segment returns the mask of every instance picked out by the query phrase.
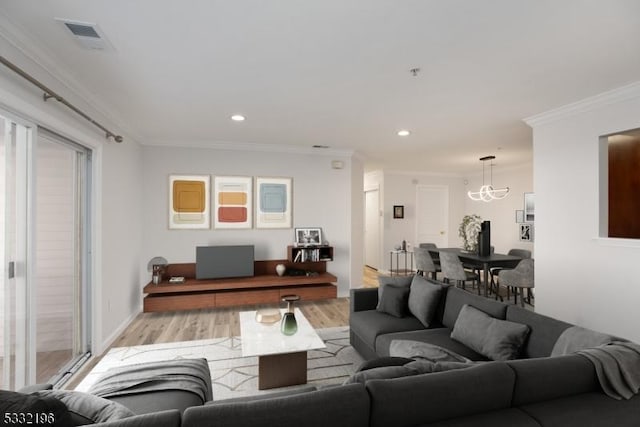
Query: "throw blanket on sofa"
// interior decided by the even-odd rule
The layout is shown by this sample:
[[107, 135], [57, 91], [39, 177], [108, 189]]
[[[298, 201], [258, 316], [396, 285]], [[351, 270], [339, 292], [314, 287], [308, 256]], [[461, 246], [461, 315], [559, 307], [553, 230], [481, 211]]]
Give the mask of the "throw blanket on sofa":
[[209, 383], [210, 374], [206, 359], [182, 359], [159, 362], [152, 362], [111, 369], [95, 384], [87, 391], [102, 398], [164, 390], [181, 390], [197, 394], [204, 402], [212, 400], [212, 395]]
[[574, 353], [579, 354], [591, 361], [594, 365], [599, 382], [604, 392], [609, 396], [615, 399], [629, 399], [640, 391], [640, 345], [612, 336], [577, 326], [573, 326], [565, 330], [557, 340], [551, 353], [551, 357]]
[[618, 341], [610, 344], [578, 351], [577, 353], [585, 357], [591, 361], [595, 367], [598, 379], [603, 390], [607, 395], [618, 400], [631, 398], [640, 391], [640, 345], [629, 342]]
[[360, 370], [345, 381], [345, 384], [356, 383], [358, 382], [363, 384], [372, 379], [386, 379], [459, 369], [471, 367], [480, 362], [475, 362], [448, 349], [435, 345], [416, 341], [406, 340], [393, 340], [390, 345], [390, 357], [399, 357], [414, 360], [403, 365], [381, 366], [364, 370]]
[[450, 362], [473, 363], [471, 360], [448, 349], [436, 345], [423, 342], [408, 340], [393, 340], [390, 345], [389, 350], [390, 356], [395, 357], [402, 357], [419, 360], [427, 361], [435, 363], [440, 362]]
[[564, 330], [555, 343], [550, 355], [551, 357], [569, 354], [588, 348], [591, 348], [610, 343], [620, 340], [610, 335], [605, 334], [592, 330], [577, 326], [573, 326]]

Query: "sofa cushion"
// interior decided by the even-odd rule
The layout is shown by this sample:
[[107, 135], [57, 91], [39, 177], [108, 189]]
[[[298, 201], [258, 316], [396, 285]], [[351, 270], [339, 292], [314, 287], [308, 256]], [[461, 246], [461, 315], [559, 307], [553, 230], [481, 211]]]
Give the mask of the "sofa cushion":
[[[71, 417], [64, 403], [52, 396], [42, 396], [5, 390], [0, 390], [0, 415], [2, 418], [3, 425], [44, 425], [58, 427], [66, 427], [72, 425]], [[46, 414], [45, 420], [40, 419], [26, 418], [28, 413]], [[48, 414], [53, 414], [50, 418]]]
[[464, 304], [468, 304], [488, 314], [492, 317], [499, 319], [505, 319], [507, 305], [498, 301], [492, 300], [467, 292], [452, 286], [448, 288], [446, 296], [444, 312], [442, 321], [443, 325], [449, 328], [453, 328], [458, 317], [459, 312]]
[[175, 410], [167, 410], [152, 413], [134, 416], [118, 420], [95, 424], [91, 427], [181, 427], [181, 415], [179, 411]]
[[640, 395], [635, 396], [629, 400], [615, 400], [600, 392], [590, 392], [521, 406], [520, 409], [534, 418], [544, 427], [578, 427], [601, 426], [630, 427], [637, 427], [640, 422]]
[[420, 321], [413, 316], [409, 316], [402, 318], [397, 318], [375, 310], [371, 310], [351, 313], [350, 322], [351, 332], [356, 334], [367, 344], [376, 349], [376, 339], [379, 335], [394, 332], [418, 330], [425, 329]]
[[410, 292], [408, 302], [408, 306], [409, 312], [419, 320], [427, 329], [431, 324], [435, 316], [441, 298], [443, 293], [443, 287], [437, 284], [434, 284], [423, 277], [419, 275], [415, 275], [410, 286]]
[[413, 276], [397, 276], [378, 276], [378, 304], [382, 299], [382, 294], [383, 296], [385, 286], [390, 285], [405, 287], [409, 288], [413, 280]]
[[408, 301], [410, 289], [406, 286], [386, 285], [378, 305], [377, 310], [384, 313], [400, 318], [405, 317], [408, 311]]
[[72, 425], [78, 426], [122, 419], [136, 415], [131, 410], [120, 404], [88, 393], [74, 391], [60, 390], [47, 390], [34, 393], [34, 395], [45, 397], [52, 397], [58, 399], [66, 405], [71, 416]]
[[443, 347], [469, 359], [476, 361], [484, 361], [489, 359], [478, 353], [461, 343], [451, 338], [451, 328], [438, 328], [436, 329], [426, 329], [414, 331], [391, 333], [378, 336], [376, 343], [376, 351], [381, 356], [388, 356], [391, 342], [394, 340], [407, 340], [423, 342]]
[[109, 397], [109, 400], [117, 402], [130, 409], [136, 414], [147, 414], [162, 410], [175, 409], [182, 413], [187, 407], [203, 405], [203, 401], [197, 394], [182, 390], [169, 390], [151, 391], [140, 393]]
[[451, 333], [451, 338], [461, 342], [475, 351], [493, 360], [509, 360], [517, 358], [528, 334], [530, 328], [526, 325], [493, 318], [487, 314], [469, 305], [464, 305], [460, 312], [459, 316]]
[[405, 427], [423, 425], [451, 418], [502, 409], [509, 408], [515, 379], [514, 371], [503, 363], [492, 362], [463, 369], [384, 380], [370, 380], [365, 384], [371, 398], [371, 427]]
[[223, 403], [189, 408], [185, 412], [183, 418], [183, 427], [220, 426], [251, 427], [293, 426], [302, 424], [306, 427], [367, 427], [369, 423], [369, 414], [370, 408], [368, 395], [363, 385], [359, 384], [351, 384], [343, 386], [324, 389], [293, 396], [245, 402], [239, 402], [227, 404]]
[[517, 408], [508, 408], [495, 411], [481, 413], [463, 417], [459, 417], [429, 424], [428, 427], [477, 427], [481, 426], [502, 427], [541, 427], [532, 417]]
[[593, 364], [580, 355], [568, 355], [550, 358], [523, 359], [506, 362], [514, 370], [517, 379], [513, 395], [513, 405], [516, 406], [578, 394], [590, 392], [601, 391]]
[[546, 357], [550, 356], [552, 350], [558, 338], [564, 330], [572, 326], [571, 324], [527, 310], [516, 306], [511, 305], [507, 307], [506, 320], [522, 324], [528, 325], [531, 329], [529, 336], [522, 350], [522, 358], [533, 358]]

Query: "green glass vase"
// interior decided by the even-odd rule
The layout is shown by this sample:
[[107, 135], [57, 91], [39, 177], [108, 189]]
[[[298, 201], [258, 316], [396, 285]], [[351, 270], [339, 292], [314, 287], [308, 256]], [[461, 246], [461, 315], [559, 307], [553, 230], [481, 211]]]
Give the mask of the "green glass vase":
[[294, 335], [297, 331], [297, 323], [294, 312], [286, 312], [283, 317], [281, 323], [281, 332], [285, 335]]
[[287, 309], [283, 316], [281, 323], [281, 332], [285, 335], [294, 335], [297, 331], [297, 322], [295, 316], [293, 302], [299, 300], [299, 296], [295, 295], [287, 295], [282, 297], [283, 301], [287, 302]]

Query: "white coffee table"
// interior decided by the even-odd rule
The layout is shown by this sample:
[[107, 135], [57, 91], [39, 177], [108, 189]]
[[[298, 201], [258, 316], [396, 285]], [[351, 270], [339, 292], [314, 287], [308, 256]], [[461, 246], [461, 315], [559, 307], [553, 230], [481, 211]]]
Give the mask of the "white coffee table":
[[[298, 309], [294, 309], [298, 330], [294, 335], [288, 336], [283, 334], [280, 330], [280, 321], [270, 324], [259, 323], [255, 319], [256, 311], [239, 312], [240, 321], [242, 357], [258, 356], [259, 364], [259, 383], [258, 387], [260, 390], [291, 385], [303, 384], [307, 383], [307, 351], [312, 350], [326, 348], [325, 344], [308, 321]], [[280, 310], [284, 314], [285, 310]]]

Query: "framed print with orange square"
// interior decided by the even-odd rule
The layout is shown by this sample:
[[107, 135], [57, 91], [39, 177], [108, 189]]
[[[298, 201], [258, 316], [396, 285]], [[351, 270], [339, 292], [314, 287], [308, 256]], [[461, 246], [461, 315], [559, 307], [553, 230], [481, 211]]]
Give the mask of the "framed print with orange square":
[[253, 178], [242, 176], [214, 176], [213, 181], [213, 227], [217, 229], [233, 229], [252, 228], [253, 204], [253, 195], [252, 191], [253, 185]]
[[209, 198], [210, 190], [210, 176], [206, 175], [170, 175], [169, 180], [169, 229], [210, 229], [210, 202]]

